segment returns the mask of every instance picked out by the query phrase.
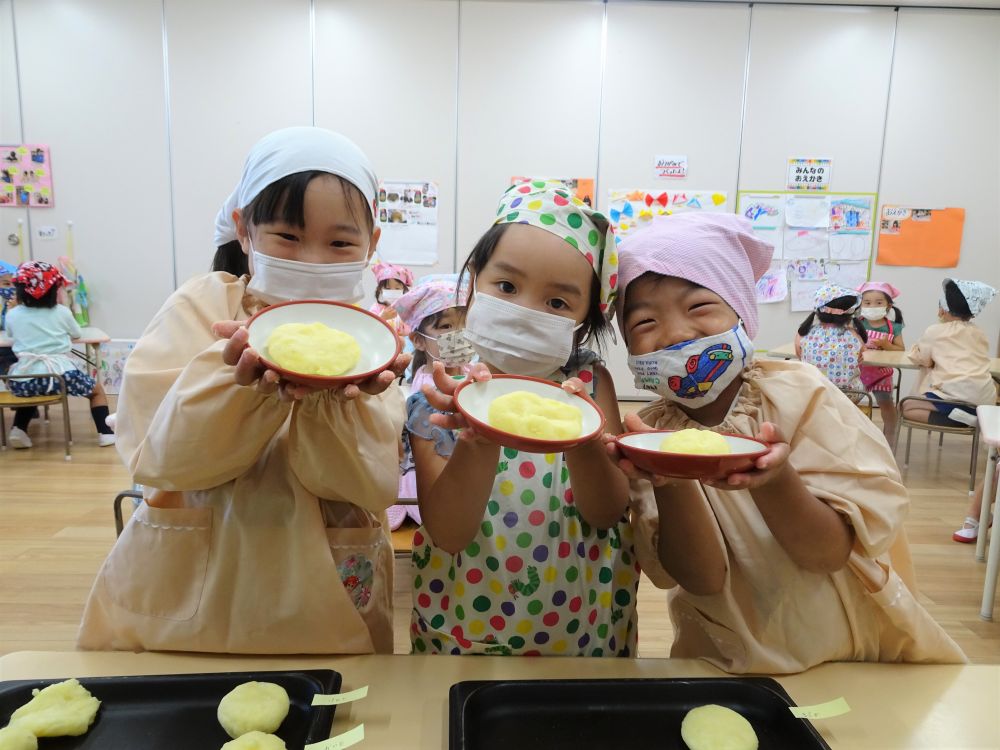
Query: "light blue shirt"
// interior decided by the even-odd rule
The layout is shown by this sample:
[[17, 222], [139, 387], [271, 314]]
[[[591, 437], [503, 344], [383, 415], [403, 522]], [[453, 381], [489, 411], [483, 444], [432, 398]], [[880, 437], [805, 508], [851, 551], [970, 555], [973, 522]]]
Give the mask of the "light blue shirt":
[[[6, 318], [6, 332], [13, 341], [13, 350], [20, 362], [11, 369], [11, 374], [31, 374], [49, 371], [65, 372], [76, 368], [69, 356], [72, 349], [71, 339], [81, 337], [82, 331], [67, 306], [58, 304], [51, 308], [29, 307], [21, 304], [8, 311]], [[43, 356], [21, 356], [22, 354]]]

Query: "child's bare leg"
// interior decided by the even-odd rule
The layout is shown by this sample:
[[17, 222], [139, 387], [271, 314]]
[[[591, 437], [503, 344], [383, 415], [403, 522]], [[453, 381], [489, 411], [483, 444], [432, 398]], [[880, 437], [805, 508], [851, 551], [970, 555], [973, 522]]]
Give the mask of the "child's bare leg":
[[903, 404], [902, 415], [905, 419], [920, 422], [929, 422], [929, 415], [936, 410], [934, 406], [926, 402], [914, 401], [908, 401]]
[[891, 392], [877, 391], [874, 393], [883, 424], [883, 432], [891, 449], [895, 450], [895, 434], [897, 419], [897, 415]]
[[103, 406], [107, 406], [108, 404], [106, 392], [100, 382], [97, 382], [92, 393], [91, 393], [89, 397], [91, 408]]

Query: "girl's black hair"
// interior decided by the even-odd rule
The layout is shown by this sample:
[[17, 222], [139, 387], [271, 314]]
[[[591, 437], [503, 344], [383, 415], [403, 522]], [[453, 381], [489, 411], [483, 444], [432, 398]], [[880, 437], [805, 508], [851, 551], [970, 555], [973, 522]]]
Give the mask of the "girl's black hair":
[[[867, 332], [860, 320], [853, 315], [845, 314], [836, 314], [814, 311], [808, 316], [798, 328], [798, 332], [801, 337], [807, 335], [813, 326], [815, 317], [822, 323], [837, 325], [844, 328], [851, 323], [863, 342], [867, 343]], [[825, 304], [824, 306], [847, 311], [857, 303], [857, 297], [852, 295], [837, 298]]]
[[58, 290], [62, 284], [55, 284], [40, 298], [36, 298], [27, 293], [25, 285], [21, 284], [15, 283], [16, 295], [19, 303], [27, 307], [54, 308], [58, 301]]
[[211, 271], [216, 272], [226, 272], [238, 277], [249, 274], [248, 259], [238, 240], [233, 240], [218, 247], [212, 263]]
[[973, 316], [967, 302], [956, 284], [951, 280], [946, 281], [944, 291], [949, 313], [958, 318], [964, 321], [972, 320]]
[[[592, 338], [599, 350], [603, 348], [604, 339], [611, 329], [611, 324], [600, 308], [600, 281], [595, 273], [592, 278], [587, 314], [579, 330], [574, 333], [573, 354], [577, 352], [583, 343]], [[493, 226], [482, 235], [467, 258], [459, 274], [458, 285], [460, 289], [467, 273], [470, 277], [470, 289], [469, 304], [473, 304], [474, 292], [474, 279], [485, 267], [510, 224], [501, 224]]]
[[[338, 181], [347, 197], [348, 210], [356, 223], [366, 227], [369, 232], [374, 231], [374, 219], [367, 205], [367, 200], [358, 187], [343, 177], [318, 170], [314, 170], [291, 174], [272, 183], [263, 190], [243, 210], [244, 219], [255, 225], [281, 221], [289, 225], [301, 228], [305, 227], [304, 206], [304, 196], [309, 183], [317, 177], [330, 177]], [[359, 222], [357, 213], [359, 199], [363, 217]]]

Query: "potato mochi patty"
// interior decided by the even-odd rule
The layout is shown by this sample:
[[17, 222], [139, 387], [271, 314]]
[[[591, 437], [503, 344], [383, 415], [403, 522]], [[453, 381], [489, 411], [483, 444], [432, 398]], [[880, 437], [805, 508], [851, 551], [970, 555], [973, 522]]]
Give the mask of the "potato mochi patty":
[[491, 426], [509, 433], [525, 437], [546, 440], [569, 440], [579, 437], [582, 432], [582, 413], [579, 408], [553, 399], [549, 399], [527, 391], [515, 391], [494, 399], [489, 406], [488, 421]]
[[348, 333], [332, 328], [322, 323], [289, 323], [278, 326], [272, 331], [267, 341], [268, 358], [284, 369], [303, 374], [325, 376], [339, 376], [354, 368], [360, 360], [361, 350], [357, 340]]
[[681, 731], [682, 739], [690, 750], [758, 750], [758, 739], [750, 723], [740, 714], [726, 707], [713, 704], [696, 707], [688, 712], [682, 722]]
[[289, 712], [290, 704], [288, 695], [284, 688], [274, 683], [250, 681], [237, 686], [220, 701], [217, 713], [218, 720], [227, 733], [234, 739], [251, 732], [272, 733], [279, 727]]
[[730, 454], [731, 449], [725, 438], [709, 430], [694, 429], [690, 428], [671, 433], [664, 438], [660, 445], [660, 450], [665, 452], [689, 454], [710, 455]]

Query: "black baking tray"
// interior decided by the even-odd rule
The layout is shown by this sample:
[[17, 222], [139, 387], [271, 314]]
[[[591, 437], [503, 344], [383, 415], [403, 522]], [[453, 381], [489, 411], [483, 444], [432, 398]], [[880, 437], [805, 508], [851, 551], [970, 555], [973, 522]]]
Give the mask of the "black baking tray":
[[[217, 721], [217, 708], [220, 701], [230, 690], [247, 681], [266, 681], [282, 685], [290, 695], [290, 712], [275, 734], [284, 739], [289, 750], [301, 750], [305, 744], [329, 738], [335, 708], [331, 706], [311, 707], [313, 695], [339, 693], [342, 677], [333, 670], [305, 670], [85, 678], [78, 678], [83, 686], [102, 702], [96, 719], [87, 734], [77, 737], [44, 738], [39, 745], [46, 750], [219, 750], [230, 738]], [[0, 681], [0, 726], [6, 725], [12, 712], [31, 699], [33, 690], [62, 680]]]
[[788, 709], [795, 704], [781, 686], [770, 678], [706, 678], [698, 679], [607, 679], [581, 680], [467, 681], [452, 685], [449, 698], [449, 750], [527, 750], [531, 748], [579, 750], [627, 747], [631, 750], [687, 750], [681, 738], [681, 721], [691, 708], [712, 703], [729, 707], [747, 718], [758, 735], [760, 750], [831, 750], [810, 722], [795, 718]]

